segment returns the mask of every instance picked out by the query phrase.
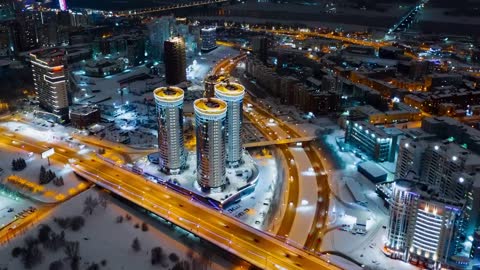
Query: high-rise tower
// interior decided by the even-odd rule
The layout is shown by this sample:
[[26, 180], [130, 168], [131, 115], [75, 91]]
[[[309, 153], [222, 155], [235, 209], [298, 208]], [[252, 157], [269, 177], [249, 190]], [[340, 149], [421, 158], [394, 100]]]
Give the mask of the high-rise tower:
[[60, 49], [51, 49], [30, 54], [33, 78], [36, 92], [40, 103], [40, 107], [58, 118], [56, 120], [61, 122], [68, 119], [69, 110], [68, 75], [66, 64], [65, 51]]
[[226, 160], [225, 145], [226, 132], [225, 125], [227, 110], [227, 104], [222, 100], [214, 98], [202, 98], [196, 100], [194, 103], [196, 130], [197, 170], [197, 181], [201, 188], [206, 191], [222, 189], [226, 184], [226, 169], [225, 164]]
[[66, 11], [68, 8], [66, 1], [67, 0], [60, 0], [58, 1], [59, 5], [59, 9], [62, 11]]
[[217, 47], [216, 42], [216, 27], [206, 27], [201, 29], [201, 40], [202, 38], [201, 49], [203, 51], [210, 51], [216, 48]]
[[184, 91], [177, 87], [162, 87], [154, 90], [154, 95], [157, 109], [158, 129], [159, 162], [160, 168], [163, 172], [170, 174], [178, 174], [185, 165], [186, 161], [186, 156], [184, 147], [183, 128], [183, 107]]
[[227, 166], [232, 167], [238, 167], [242, 161], [242, 149], [241, 132], [243, 116], [243, 99], [245, 94], [245, 90], [244, 86], [240, 84], [226, 82], [228, 83], [220, 83], [215, 86], [215, 96], [227, 103], [227, 113], [226, 128], [227, 132], [226, 139], [226, 151], [227, 155], [226, 162]]
[[164, 42], [164, 48], [165, 72], [165, 76], [167, 84], [171, 85], [175, 85], [180, 83], [186, 81], [186, 50], [185, 43], [182, 37], [174, 37]]
[[204, 97], [209, 98], [215, 97], [215, 85], [219, 83], [224, 82], [228, 80], [228, 75], [222, 74], [218, 75], [214, 74], [207, 76], [204, 81], [205, 87]]

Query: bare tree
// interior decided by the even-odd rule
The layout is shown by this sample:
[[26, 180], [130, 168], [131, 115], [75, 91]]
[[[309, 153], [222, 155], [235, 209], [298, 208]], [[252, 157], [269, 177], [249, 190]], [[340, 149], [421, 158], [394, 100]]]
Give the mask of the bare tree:
[[89, 196], [87, 196], [84, 202], [84, 207], [83, 214], [85, 214], [92, 215], [94, 210], [98, 205], [99, 203], [97, 198], [93, 198], [90, 194]]
[[165, 254], [163, 253], [163, 249], [160, 247], [153, 247], [151, 251], [151, 264], [154, 265], [159, 264], [163, 264], [165, 260]]
[[64, 265], [62, 261], [61, 260], [57, 260], [50, 263], [49, 270], [60, 270], [64, 269]]
[[132, 246], [131, 246], [134, 251], [137, 252], [141, 250], [140, 242], [139, 242], [138, 238], [135, 238], [132, 243]]
[[78, 270], [79, 268], [79, 264], [81, 257], [80, 259], [79, 252], [79, 242], [75, 241], [76, 242], [66, 242], [64, 250], [65, 254], [66, 254], [67, 258], [70, 262], [70, 266], [72, 270]]
[[[173, 267], [172, 270], [190, 270], [190, 265], [188, 261], [179, 261], [181, 262], [177, 262]], [[192, 269], [196, 269], [195, 266], [192, 266]]]
[[28, 236], [25, 240], [26, 247], [25, 248], [21, 258], [23, 264], [26, 269], [29, 269], [34, 267], [39, 264], [43, 261], [43, 255], [41, 251], [38, 247], [38, 240], [34, 239]]
[[98, 199], [100, 206], [101, 206], [105, 209], [107, 208], [108, 204], [108, 196], [106, 192], [101, 192], [98, 198]]

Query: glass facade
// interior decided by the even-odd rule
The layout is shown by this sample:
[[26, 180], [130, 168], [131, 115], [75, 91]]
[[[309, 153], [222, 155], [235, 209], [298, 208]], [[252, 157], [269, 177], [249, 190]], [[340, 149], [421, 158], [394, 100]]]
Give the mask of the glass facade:
[[175, 87], [163, 87], [155, 90], [154, 93], [157, 110], [158, 128], [158, 144], [160, 157], [159, 160], [160, 170], [169, 174], [178, 174], [185, 165], [186, 161], [186, 155], [184, 147], [183, 128], [183, 103], [184, 93], [182, 89]]
[[215, 93], [216, 97], [226, 102], [227, 103], [226, 132], [226, 155], [227, 153], [226, 162], [227, 166], [232, 167], [238, 167], [242, 162], [242, 156], [243, 150], [241, 136], [241, 132], [243, 120], [243, 101], [245, 89], [242, 85], [234, 83], [223, 83], [215, 85]]
[[208, 191], [219, 189], [221, 190], [227, 183], [225, 161], [226, 163], [226, 151], [225, 147], [226, 133], [226, 126], [227, 105], [224, 101], [214, 98], [203, 98], [195, 101], [194, 105], [195, 113], [196, 135], [197, 165], [197, 181], [199, 185], [203, 190]]

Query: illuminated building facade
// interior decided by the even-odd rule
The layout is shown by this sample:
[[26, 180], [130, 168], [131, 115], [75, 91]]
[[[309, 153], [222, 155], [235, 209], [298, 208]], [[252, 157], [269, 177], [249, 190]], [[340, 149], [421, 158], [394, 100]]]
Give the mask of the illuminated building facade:
[[392, 257], [406, 260], [416, 264], [420, 263], [433, 269], [440, 263], [447, 263], [451, 256], [457, 254], [460, 250], [460, 237], [462, 230], [462, 212], [463, 202], [456, 200], [449, 200], [438, 196], [426, 185], [413, 181], [400, 179], [396, 181], [391, 201], [390, 216], [387, 239], [385, 248], [390, 252]]
[[242, 146], [241, 133], [243, 118], [243, 99], [245, 94], [245, 90], [244, 86], [236, 83], [220, 83], [215, 86], [215, 96], [227, 103], [226, 132], [226, 164], [230, 167], [237, 167], [241, 164], [243, 151]]
[[382, 129], [368, 123], [361, 121], [349, 121], [346, 131], [345, 138], [345, 142], [346, 142], [358, 148], [364, 152], [370, 157], [376, 161], [382, 162], [385, 161], [394, 161], [397, 148], [397, 140], [399, 135], [393, 129], [389, 130]]
[[226, 174], [226, 151], [225, 147], [226, 135], [226, 128], [225, 128], [227, 112], [227, 103], [217, 98], [202, 98], [196, 100], [194, 103], [196, 130], [197, 175], [197, 181], [200, 187], [206, 191], [213, 191], [222, 190], [227, 183]]
[[216, 48], [217, 47], [216, 42], [216, 27], [207, 27], [201, 29], [201, 39], [202, 41], [201, 46], [201, 50], [204, 51], [210, 51]]
[[59, 9], [62, 11], [67, 11], [68, 7], [66, 1], [67, 0], [61, 0], [57, 1], [59, 2]]
[[30, 58], [32, 67], [32, 71], [35, 89], [41, 108], [52, 114], [59, 122], [64, 121], [68, 119], [69, 109], [68, 75], [68, 70], [66, 64], [66, 58], [65, 51], [60, 49], [51, 49], [30, 54]]
[[409, 181], [397, 180], [394, 185], [391, 199], [390, 210], [390, 218], [389, 222], [387, 247], [398, 252], [403, 253], [405, 250], [407, 245], [406, 240], [407, 239], [406, 235], [410, 220], [411, 205], [415, 203], [419, 196], [413, 189], [413, 183]]
[[168, 174], [176, 174], [180, 173], [186, 162], [186, 155], [184, 147], [183, 128], [183, 106], [184, 92], [182, 89], [175, 87], [162, 87], [154, 90], [154, 96], [157, 110], [158, 128], [158, 134], [159, 160], [160, 170]]

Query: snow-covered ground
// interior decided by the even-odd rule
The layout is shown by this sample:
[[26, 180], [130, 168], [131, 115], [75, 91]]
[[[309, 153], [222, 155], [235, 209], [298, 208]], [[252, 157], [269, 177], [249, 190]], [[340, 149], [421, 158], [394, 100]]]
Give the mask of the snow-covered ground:
[[[4, 183], [8, 186], [26, 196], [39, 201], [49, 203], [56, 202], [64, 199], [86, 188], [86, 183], [77, 177], [72, 171], [69, 166], [66, 166], [51, 159], [49, 167], [47, 159], [42, 159], [40, 155], [28, 152], [12, 146], [2, 145], [0, 152], [0, 166], [3, 170], [2, 178]], [[37, 184], [39, 184], [39, 176], [41, 166], [44, 166], [46, 170], [51, 170], [55, 173], [57, 177], [62, 177], [64, 181], [64, 186], [56, 186], [51, 182], [42, 186], [45, 190], [33, 193], [23, 189], [19, 189], [17, 185], [14, 185], [9, 181], [4, 180], [10, 176], [17, 176], [30, 182]], [[12, 171], [12, 159], [21, 158], [25, 159], [27, 166], [26, 168], [20, 171]]]
[[[157, 87], [166, 86], [165, 79], [156, 75], [152, 75], [146, 65], [135, 67], [128, 70], [128, 72], [124, 72], [103, 78], [96, 78], [85, 76], [82, 71], [74, 72], [75, 81], [78, 83], [81, 90], [76, 96], [77, 103], [84, 104], [88, 101], [94, 103], [99, 102], [105, 105], [122, 104], [126, 104], [127, 101], [131, 103], [139, 101], [143, 102], [144, 98], [153, 99], [152, 90]], [[195, 57], [187, 59], [188, 70], [187, 79], [193, 83], [190, 88], [194, 91], [198, 88], [203, 90], [203, 79], [211, 69], [220, 59], [238, 54], [238, 51], [232, 48], [220, 46], [216, 49], [206, 54], [196, 55]], [[139, 75], [148, 75], [154, 79], [157, 83], [153, 85], [145, 86], [145, 89], [133, 89], [136, 84], [132, 83], [121, 84], [120, 81], [130, 78]], [[92, 92], [92, 90], [100, 90], [100, 92]], [[89, 99], [84, 99], [86, 94]], [[126, 88], [122, 91], [120, 91], [121, 88]]]
[[[388, 226], [388, 211], [384, 206], [383, 201], [375, 192], [375, 185], [365, 177], [357, 171], [356, 164], [362, 160], [349, 152], [341, 152], [335, 141], [336, 137], [343, 136], [344, 131], [340, 130], [338, 126], [333, 125], [322, 127], [332, 128], [333, 132], [325, 137], [325, 143], [329, 145], [325, 152], [333, 153], [336, 161], [330, 160], [324, 163], [329, 174], [329, 184], [332, 191], [330, 209], [329, 226], [330, 230], [323, 237], [321, 251], [338, 251], [364, 264], [381, 269], [416, 269], [411, 265], [397, 260], [393, 260], [385, 256], [381, 250], [385, 241], [386, 231], [383, 226]], [[363, 206], [356, 204], [345, 183], [346, 178], [354, 179], [360, 183], [363, 188], [363, 193], [367, 200], [367, 204]], [[350, 231], [342, 231], [337, 228], [345, 224], [349, 225], [350, 230], [354, 226], [358, 218], [363, 218], [367, 220], [367, 235], [352, 234]], [[336, 167], [332, 167], [334, 162], [336, 162]]]
[[[266, 223], [267, 219], [267, 212], [268, 214], [273, 194], [273, 189], [278, 185], [277, 182], [283, 180], [278, 178], [278, 173], [276, 169], [275, 159], [271, 157], [254, 157], [254, 159], [259, 168], [259, 179], [255, 191], [251, 194], [242, 198], [240, 202], [228, 207], [224, 213], [226, 213], [257, 229], [266, 229], [271, 225]], [[250, 209], [246, 213], [245, 209]]]
[[[219, 249], [200, 242], [198, 238], [183, 230], [170, 225], [158, 219], [139, 212], [120, 202], [115, 199], [110, 198], [106, 210], [99, 205], [90, 216], [85, 216], [85, 226], [78, 232], [67, 230], [65, 238], [69, 241], [76, 241], [80, 243], [79, 254], [81, 258], [81, 269], [85, 269], [92, 262], [98, 263], [102, 260], [107, 260], [107, 265], [101, 269], [121, 270], [138, 269], [171, 269], [173, 263], [169, 261], [168, 256], [171, 252], [177, 254], [179, 258], [188, 260], [188, 254], [211, 262], [210, 266], [205, 269], [232, 269], [241, 265], [249, 265], [235, 258], [226, 257]], [[43, 222], [48, 225], [58, 234], [62, 230], [53, 222], [54, 217], [69, 217], [77, 215], [82, 215], [85, 197], [90, 196], [97, 197], [99, 193], [95, 188], [89, 190], [71, 199], [55, 209], [53, 213]], [[11, 257], [11, 251], [14, 247], [23, 245], [23, 240], [28, 236], [36, 237], [39, 230], [35, 229], [24, 235], [18, 237], [5, 246], [0, 246], [0, 267], [6, 267], [10, 269], [24, 269], [19, 259]], [[166, 261], [169, 267], [152, 266], [150, 262], [150, 250], [157, 246], [161, 247], [166, 255]], [[40, 247], [44, 255], [43, 263], [34, 269], [47, 269], [51, 262], [66, 257], [62, 248], [56, 252], [47, 251]], [[135, 252], [131, 247], [134, 238], [138, 238], [142, 250]], [[144, 220], [148, 226], [148, 231], [142, 231], [141, 227], [135, 229], [135, 223], [140, 225]], [[123, 215], [123, 223], [117, 223], [116, 218]], [[127, 213], [131, 216], [131, 220], [126, 220]]]

